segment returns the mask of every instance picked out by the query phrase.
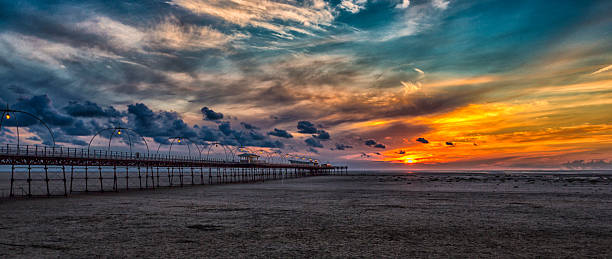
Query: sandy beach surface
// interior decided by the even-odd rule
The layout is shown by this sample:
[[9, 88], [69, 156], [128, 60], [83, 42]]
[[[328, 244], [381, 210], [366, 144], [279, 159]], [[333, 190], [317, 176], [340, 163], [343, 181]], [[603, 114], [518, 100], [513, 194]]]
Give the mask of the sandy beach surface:
[[365, 175], [325, 176], [247, 184], [240, 184], [74, 195], [69, 198], [45, 198], [10, 200], [0, 200], [0, 257], [202, 257], [513, 257], [612, 257], [612, 176], [602, 175], [510, 174], [443, 173], [374, 174]]

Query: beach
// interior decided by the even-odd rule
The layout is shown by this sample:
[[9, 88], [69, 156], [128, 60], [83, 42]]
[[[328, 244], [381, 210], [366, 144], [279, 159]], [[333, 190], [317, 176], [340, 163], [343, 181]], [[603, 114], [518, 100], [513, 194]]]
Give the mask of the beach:
[[453, 173], [367, 172], [341, 176], [322, 176], [244, 184], [236, 184], [99, 193], [78, 194], [65, 198], [0, 199], [0, 257], [195, 257], [489, 257], [612, 257], [612, 175], [603, 174], [473, 173]]

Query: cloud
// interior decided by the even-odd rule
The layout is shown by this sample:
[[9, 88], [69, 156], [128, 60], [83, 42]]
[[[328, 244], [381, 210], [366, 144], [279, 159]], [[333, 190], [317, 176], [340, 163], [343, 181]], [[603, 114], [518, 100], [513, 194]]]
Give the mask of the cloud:
[[153, 111], [143, 103], [138, 103], [134, 104], [128, 105], [128, 125], [139, 134], [146, 137], [181, 137], [193, 139], [197, 137], [196, 131], [182, 120], [182, 119], [176, 112], [160, 111], [155, 112]]
[[335, 145], [335, 149], [338, 150], [342, 150], [354, 148], [352, 146], [339, 143], [336, 143]]
[[330, 138], [330, 134], [324, 130], [318, 130], [316, 135], [314, 135], [312, 136], [320, 140], [329, 140]]
[[452, 142], [445, 142], [445, 145], [450, 146], [454, 146], [454, 143]]
[[338, 8], [339, 8], [354, 14], [357, 13], [363, 9], [365, 9], [365, 5], [367, 4], [367, 0], [343, 0], [338, 4]]
[[448, 5], [449, 5], [449, 1], [441, 0], [432, 0], [432, 5], [437, 8], [443, 10], [447, 9]]
[[243, 122], [240, 123], [245, 129], [250, 130], [255, 130], [259, 129], [259, 128], [251, 124]]
[[97, 104], [89, 101], [82, 103], [74, 101], [70, 101], [67, 105], [62, 108], [66, 113], [72, 116], [77, 117], [120, 117], [123, 115], [118, 111], [114, 107], [110, 106], [104, 109]]
[[241, 33], [225, 34], [209, 26], [201, 26], [190, 24], [181, 24], [181, 22], [175, 18], [168, 18], [164, 22], [159, 24], [147, 34], [147, 40], [157, 48], [164, 48], [190, 50], [196, 50], [212, 48], [227, 48], [231, 45], [229, 43], [236, 40], [248, 38], [247, 34]]
[[365, 145], [376, 148], [382, 148], [382, 149], [386, 148], [386, 145], [382, 144], [383, 143], [378, 143], [374, 140], [373, 139], [369, 139], [364, 142]]
[[277, 140], [273, 140], [266, 136], [260, 133], [253, 129], [246, 131], [239, 131], [233, 130], [229, 121], [221, 122], [218, 126], [219, 131], [221, 132], [219, 141], [223, 144], [235, 146], [255, 146], [260, 147], [279, 148], [283, 148], [284, 144]]
[[414, 82], [416, 83], [411, 82], [407, 82], [401, 81], [400, 82], [404, 88], [405, 92], [407, 93], [411, 93], [417, 91], [421, 89], [422, 85], [420, 82]]
[[387, 147], [385, 145], [381, 143], [378, 143], [372, 147], [377, 148], [385, 149]]
[[311, 147], [322, 148], [323, 148], [323, 146], [320, 142], [320, 141], [314, 138], [308, 138], [303, 141], [309, 146]]
[[363, 143], [368, 146], [373, 146], [377, 144], [375, 140], [369, 139], [371, 140], [367, 140]]
[[590, 74], [593, 75], [598, 74], [604, 72], [605, 72], [612, 69], [612, 65], [611, 65], [604, 67]]
[[420, 137], [415, 140], [418, 142], [422, 142], [420, 143], [428, 144], [429, 142], [427, 139]]
[[73, 25], [76, 29], [87, 33], [94, 34], [106, 39], [109, 43], [116, 47], [126, 50], [133, 49], [141, 49], [145, 43], [146, 32], [134, 27], [127, 25], [104, 16], [96, 16]]
[[317, 132], [317, 128], [311, 122], [307, 121], [299, 121], [297, 125], [297, 128], [299, 133], [312, 134], [316, 134]]
[[[51, 100], [45, 95], [21, 99], [11, 108], [27, 111], [38, 116], [50, 126], [55, 136], [56, 142], [70, 143], [77, 145], [87, 145], [83, 141], [74, 137], [85, 136], [92, 136], [101, 128], [117, 126], [124, 126], [132, 129], [141, 136], [153, 138], [155, 142], [168, 144], [168, 138], [175, 137], [181, 137], [188, 138], [196, 143], [202, 144], [206, 141], [218, 141], [228, 145], [239, 145], [278, 148], [284, 147], [283, 142], [271, 140], [267, 135], [257, 132], [258, 128], [250, 124], [241, 122], [242, 126], [249, 131], [237, 131], [232, 129], [230, 122], [220, 122], [216, 129], [201, 125], [191, 126], [184, 121], [178, 113], [161, 110], [153, 111], [146, 105], [142, 103], [130, 104], [126, 112], [119, 112], [112, 106], [104, 108], [90, 101], [78, 102], [70, 102], [62, 108], [71, 114], [63, 114], [53, 107]], [[44, 144], [51, 144], [51, 139], [47, 129], [38, 124], [38, 121], [27, 116], [20, 116], [16, 115], [19, 119], [19, 126], [28, 127], [29, 131], [37, 135]], [[16, 120], [5, 121], [4, 126], [16, 126]], [[211, 111], [213, 116], [218, 114]], [[116, 115], [119, 117], [107, 117]], [[83, 118], [78, 120], [77, 116]]]
[[405, 152], [407, 151], [402, 150], [401, 150], [396, 153], [402, 155], [407, 153]]
[[410, 4], [410, 0], [403, 0], [395, 6], [397, 7], [395, 8], [403, 9], [408, 8]]
[[203, 141], [218, 141], [221, 137], [219, 136], [220, 132], [203, 125], [201, 126], [196, 125], [193, 127], [197, 130], [199, 130], [198, 134], [199, 138]]
[[589, 161], [579, 160], [574, 160], [576, 161], [568, 162], [562, 165], [563, 166], [570, 169], [612, 169], [612, 161], [608, 162], [604, 160], [593, 160]]
[[167, 49], [190, 50], [197, 50], [213, 48], [226, 48], [230, 42], [239, 39], [247, 38], [247, 35], [237, 33], [229, 35], [220, 32], [215, 29], [208, 26], [201, 26], [183, 23], [174, 17], [170, 16], [163, 21], [149, 28], [140, 28], [128, 25], [104, 16], [96, 16], [76, 24], [74, 27], [85, 32], [97, 35], [107, 40], [113, 46], [124, 51], [133, 50], [144, 52], [148, 49]]
[[334, 18], [328, 4], [322, 1], [313, 1], [302, 6], [293, 5], [289, 3], [284, 3], [272, 1], [247, 0], [241, 1], [228, 1], [180, 0], [172, 0], [170, 3], [190, 11], [195, 14], [213, 17], [220, 19], [228, 23], [237, 25], [241, 27], [251, 27], [271, 31], [278, 37], [292, 39], [295, 33], [305, 34], [309, 34], [311, 30], [321, 30], [321, 26], [329, 26]]
[[[53, 126], [67, 126], [73, 123], [74, 119], [68, 115], [62, 114], [52, 105], [50, 98], [46, 95], [40, 95], [36, 96], [33, 96], [29, 98], [23, 98], [19, 99], [17, 103], [12, 106], [13, 109], [29, 112], [39, 117], [46, 123]], [[25, 126], [39, 123], [34, 119], [24, 115], [24, 119], [20, 119], [20, 125]]]
[[285, 130], [274, 128], [273, 131], [266, 133], [269, 135], [270, 135], [283, 138], [293, 138], [293, 135], [292, 135], [288, 132]]
[[204, 120], [216, 121], [217, 120], [223, 119], [223, 114], [221, 113], [215, 112], [207, 107], [203, 107], [202, 109], [201, 107], [201, 113], [203, 114]]
[[218, 126], [218, 128], [224, 135], [229, 136], [233, 133], [230, 122], [221, 122]]
[[70, 136], [91, 136], [95, 134], [95, 132], [93, 132], [97, 129], [91, 126], [93, 125], [86, 125], [84, 121], [82, 120], [77, 120], [72, 126], [63, 128], [62, 131], [66, 134]]

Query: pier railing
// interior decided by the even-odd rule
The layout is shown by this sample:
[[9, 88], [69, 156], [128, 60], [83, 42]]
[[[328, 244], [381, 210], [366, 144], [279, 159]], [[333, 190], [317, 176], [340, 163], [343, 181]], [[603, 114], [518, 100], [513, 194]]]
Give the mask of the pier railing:
[[74, 148], [58, 146], [53, 147], [49, 146], [29, 145], [24, 145], [7, 144], [3, 145], [0, 145], [0, 155], [20, 156], [39, 157], [76, 158], [99, 159], [127, 160], [158, 161], [196, 162], [198, 161], [205, 162], [218, 163], [225, 162], [225, 163], [240, 162], [234, 159], [228, 160], [213, 158], [206, 158], [199, 156], [190, 156], [166, 154], [161, 153], [113, 151], [96, 149]]
[[74, 192], [105, 191], [115, 191], [134, 188], [143, 189], [192, 185], [252, 182], [322, 175], [337, 175], [346, 174], [347, 166], [338, 166], [311, 164], [273, 163], [245, 163], [240, 161], [177, 155], [158, 153], [153, 154], [149, 153], [115, 151], [95, 149], [25, 145], [3, 144], [0, 148], [0, 171], [9, 174], [0, 174], [0, 197], [69, 195]]
[[336, 167], [338, 166], [321, 165], [312, 163], [306, 164], [280, 163], [273, 163], [269, 161], [262, 160], [254, 162], [244, 163], [234, 157], [230, 160], [206, 157], [204, 155], [194, 156], [188, 156], [159, 153], [114, 151], [95, 149], [75, 148], [56, 146], [22, 145], [8, 144], [0, 145], [0, 157], [19, 157], [33, 159], [53, 158], [62, 159], [98, 160], [115, 161], [122, 161], [128, 163], [157, 162], [181, 164], [214, 164], [226, 166], [231, 166], [235, 165], [240, 166], [250, 165], [257, 166], [290, 167], [309, 168], [321, 168]]

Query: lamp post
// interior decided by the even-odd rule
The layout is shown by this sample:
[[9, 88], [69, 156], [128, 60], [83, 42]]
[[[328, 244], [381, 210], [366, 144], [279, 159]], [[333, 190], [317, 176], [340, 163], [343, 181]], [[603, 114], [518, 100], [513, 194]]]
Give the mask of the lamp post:
[[133, 144], [131, 139], [130, 132], [135, 134], [140, 137], [143, 141], [146, 147], [147, 151], [147, 156], [150, 152], [146, 139], [135, 131], [129, 128], [123, 127], [113, 127], [109, 128], [105, 128], [100, 130], [93, 135], [88, 144], [88, 153], [89, 155], [91, 145], [94, 139], [98, 136], [104, 132], [108, 131], [112, 132], [109, 138], [108, 147], [108, 152], [112, 151], [111, 150], [111, 145], [112, 139], [115, 133], [119, 136], [123, 134], [125, 132], [127, 136], [130, 153], [132, 153], [132, 148]]
[[50, 128], [42, 119], [31, 113], [24, 111], [12, 109], [9, 108], [8, 103], [6, 109], [0, 109], [0, 112], [2, 112], [2, 116], [0, 118], [0, 130], [1, 130], [4, 120], [15, 120], [16, 125], [17, 141], [17, 147], [19, 151], [20, 140], [19, 129], [19, 121], [17, 118], [16, 114], [23, 114], [35, 119], [36, 120], [45, 127], [48, 131], [54, 146], [56, 145], [54, 135], [51, 129]]

